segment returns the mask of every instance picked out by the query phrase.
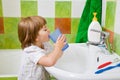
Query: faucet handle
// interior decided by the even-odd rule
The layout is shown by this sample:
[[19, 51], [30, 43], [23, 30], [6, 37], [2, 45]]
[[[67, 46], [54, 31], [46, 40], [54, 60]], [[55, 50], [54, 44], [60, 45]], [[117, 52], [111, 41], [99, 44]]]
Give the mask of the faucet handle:
[[110, 34], [109, 32], [102, 31], [101, 33], [101, 37], [108, 38]]

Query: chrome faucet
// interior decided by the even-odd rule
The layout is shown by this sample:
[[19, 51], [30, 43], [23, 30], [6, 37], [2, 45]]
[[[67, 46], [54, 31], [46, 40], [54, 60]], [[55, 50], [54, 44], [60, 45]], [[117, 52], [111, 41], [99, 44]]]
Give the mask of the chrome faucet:
[[101, 33], [101, 41], [96, 45], [100, 47], [101, 47], [105, 54], [110, 54], [108, 53], [112, 54], [113, 53], [111, 45], [109, 41], [109, 36], [110, 36], [109, 32], [101, 31], [96, 30], [92, 29], [90, 30], [96, 32]]
[[109, 36], [110, 36], [109, 32], [102, 31], [101, 34], [101, 44], [105, 45], [105, 48], [112, 54], [113, 53], [110, 42], [109, 41]]

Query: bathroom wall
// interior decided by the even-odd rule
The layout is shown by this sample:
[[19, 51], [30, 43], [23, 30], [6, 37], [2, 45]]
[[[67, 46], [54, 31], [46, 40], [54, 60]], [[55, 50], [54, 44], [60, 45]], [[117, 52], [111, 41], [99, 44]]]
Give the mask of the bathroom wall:
[[[76, 38], [76, 34], [77, 32], [78, 26], [82, 12], [83, 11], [86, 0], [0, 0], [0, 49], [18, 49], [20, 48], [20, 44], [18, 40], [17, 29], [17, 25], [21, 17], [23, 17], [35, 15], [39, 15], [45, 17], [48, 23], [47, 25], [51, 32], [54, 31], [56, 27], [59, 27], [61, 30], [66, 36], [69, 43], [74, 43]], [[120, 54], [120, 44], [119, 46], [120, 40], [120, 30], [119, 32], [120, 27], [117, 27], [120, 25], [119, 20], [120, 7], [118, 4], [120, 3], [120, 0], [103, 0], [103, 9], [102, 27], [104, 27], [106, 31], [110, 32], [110, 41], [113, 46], [112, 46], [117, 53]]]
[[120, 0], [107, 0], [106, 2], [105, 15], [104, 19], [105, 18], [104, 20], [106, 22], [102, 25], [105, 29], [106, 31], [110, 32], [110, 36], [109, 41], [110, 39], [111, 46], [115, 52], [119, 54], [120, 56], [120, 44], [119, 46], [120, 42], [120, 30], [119, 32], [120, 28], [119, 25], [120, 27], [120, 14], [119, 16], [120, 11], [120, 7], [119, 3], [120, 5]]
[[68, 42], [71, 43], [75, 42], [75, 39], [77, 31], [79, 20], [82, 13], [82, 11], [84, 7], [86, 0], [0, 0], [0, 34], [0, 49], [9, 49], [20, 48], [20, 44], [18, 40], [17, 29], [17, 25], [21, 17], [31, 16], [34, 15], [38, 15], [42, 16], [46, 18], [48, 24], [47, 25], [51, 32], [55, 30], [56, 27], [59, 27], [64, 34], [66, 35], [67, 39]]

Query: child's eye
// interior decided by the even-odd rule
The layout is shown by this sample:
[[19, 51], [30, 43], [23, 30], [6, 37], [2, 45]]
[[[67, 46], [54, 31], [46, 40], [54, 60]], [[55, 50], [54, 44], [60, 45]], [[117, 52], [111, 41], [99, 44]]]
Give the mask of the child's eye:
[[45, 25], [43, 29], [44, 31], [48, 31], [48, 29]]
[[44, 31], [47, 31], [47, 29], [44, 29]]
[[47, 31], [47, 29], [43, 30], [46, 31]]

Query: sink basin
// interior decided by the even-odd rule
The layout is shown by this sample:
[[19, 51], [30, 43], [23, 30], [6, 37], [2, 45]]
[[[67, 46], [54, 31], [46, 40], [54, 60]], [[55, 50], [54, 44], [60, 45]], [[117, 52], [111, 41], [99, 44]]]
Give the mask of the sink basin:
[[[57, 62], [54, 66], [50, 67], [45, 67], [46, 70], [58, 80], [120, 80], [120, 67], [117, 67], [113, 69], [107, 71], [103, 71], [105, 72], [99, 74], [95, 74], [96, 71], [100, 69], [97, 69], [97, 67], [105, 62], [110, 61], [111, 61], [116, 58], [120, 59], [120, 55], [119, 57], [116, 53], [110, 54], [112, 55], [108, 55], [101, 53], [91, 53], [94, 55], [89, 55], [91, 54], [89, 50], [89, 45], [88, 47], [86, 43], [71, 43], [70, 45], [69, 43], [69, 48], [64, 51], [63, 55]], [[115, 64], [120, 63], [120, 61], [116, 62], [104, 67], [104, 68], [107, 67], [114, 65], [117, 65]], [[98, 49], [93, 49], [96, 50]], [[98, 60], [99, 57], [99, 62]], [[96, 45], [95, 47], [97, 47]], [[93, 58], [95, 59], [92, 59]]]

